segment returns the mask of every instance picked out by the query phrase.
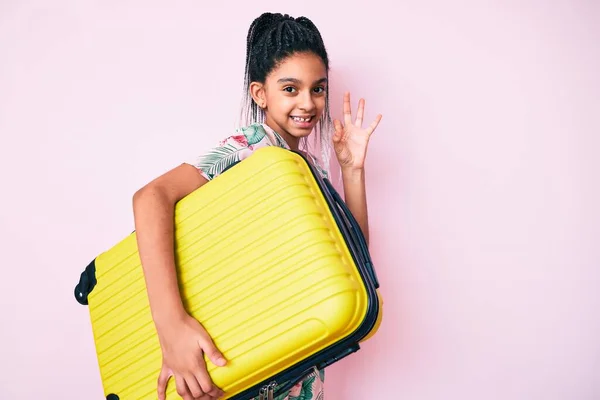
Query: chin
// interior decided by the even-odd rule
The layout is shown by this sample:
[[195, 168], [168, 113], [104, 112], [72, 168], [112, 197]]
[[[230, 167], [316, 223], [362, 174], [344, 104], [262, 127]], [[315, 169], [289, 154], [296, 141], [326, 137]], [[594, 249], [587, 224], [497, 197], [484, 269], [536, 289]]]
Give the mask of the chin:
[[292, 136], [293, 136], [297, 138], [301, 138], [308, 137], [313, 131], [314, 127], [312, 128], [308, 128], [300, 129], [292, 127], [291, 127], [286, 131]]

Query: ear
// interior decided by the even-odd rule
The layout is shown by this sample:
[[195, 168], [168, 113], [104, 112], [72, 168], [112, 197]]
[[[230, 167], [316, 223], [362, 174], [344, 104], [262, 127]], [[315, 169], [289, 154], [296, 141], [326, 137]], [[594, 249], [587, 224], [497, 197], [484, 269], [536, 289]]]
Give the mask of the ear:
[[252, 97], [256, 103], [261, 108], [265, 108], [266, 106], [266, 100], [265, 89], [263, 84], [259, 82], [251, 82], [249, 89]]

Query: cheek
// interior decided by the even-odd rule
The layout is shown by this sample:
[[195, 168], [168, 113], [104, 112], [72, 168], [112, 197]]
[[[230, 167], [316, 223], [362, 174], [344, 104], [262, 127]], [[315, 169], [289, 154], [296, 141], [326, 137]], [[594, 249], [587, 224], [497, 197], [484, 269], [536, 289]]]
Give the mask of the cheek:
[[276, 106], [279, 111], [283, 113], [288, 113], [294, 110], [296, 106], [295, 102], [290, 97], [282, 96], [277, 100], [277, 104]]
[[276, 94], [272, 94], [267, 98], [271, 108], [275, 108], [280, 109], [284, 108], [287, 102], [288, 104], [289, 100], [286, 96], [284, 96], [279, 93], [274, 93]]
[[323, 110], [325, 107], [326, 103], [326, 99], [324, 96], [317, 98], [315, 102], [317, 106], [320, 110]]

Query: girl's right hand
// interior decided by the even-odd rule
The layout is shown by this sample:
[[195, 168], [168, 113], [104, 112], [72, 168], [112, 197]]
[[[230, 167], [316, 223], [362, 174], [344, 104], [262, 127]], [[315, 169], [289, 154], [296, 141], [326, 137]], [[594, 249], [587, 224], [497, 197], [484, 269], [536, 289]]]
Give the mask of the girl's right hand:
[[223, 366], [227, 363], [221, 352], [217, 349], [208, 333], [195, 318], [184, 312], [182, 316], [163, 325], [156, 325], [163, 356], [163, 364], [158, 379], [158, 400], [165, 400], [167, 383], [170, 377], [174, 375], [177, 393], [185, 400], [214, 400], [223, 396], [223, 391], [214, 384], [208, 374], [203, 354], [207, 355], [211, 362], [217, 366]]

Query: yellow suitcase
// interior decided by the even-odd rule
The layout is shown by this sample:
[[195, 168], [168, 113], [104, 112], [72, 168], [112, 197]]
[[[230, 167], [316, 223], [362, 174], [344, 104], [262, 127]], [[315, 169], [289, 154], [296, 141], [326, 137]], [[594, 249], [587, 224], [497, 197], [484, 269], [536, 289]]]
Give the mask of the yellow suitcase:
[[[329, 181], [321, 178], [311, 163], [300, 153], [277, 147], [266, 147], [258, 150], [177, 203], [175, 209], [175, 250], [182, 297], [189, 313], [202, 323], [228, 361], [226, 367], [216, 367], [206, 359], [209, 372], [214, 383], [224, 390], [226, 399], [246, 400], [264, 395], [274, 399], [316, 368], [323, 368], [358, 350], [360, 343], [373, 335], [379, 327], [382, 313], [379, 285], [364, 238], [355, 220]], [[156, 398], [156, 384], [161, 365], [161, 350], [152, 320], [134, 231], [108, 250], [98, 255], [83, 271], [74, 293], [78, 303], [88, 305], [104, 393], [108, 400], [135, 400]], [[180, 398], [171, 379], [167, 392], [167, 399]]]

